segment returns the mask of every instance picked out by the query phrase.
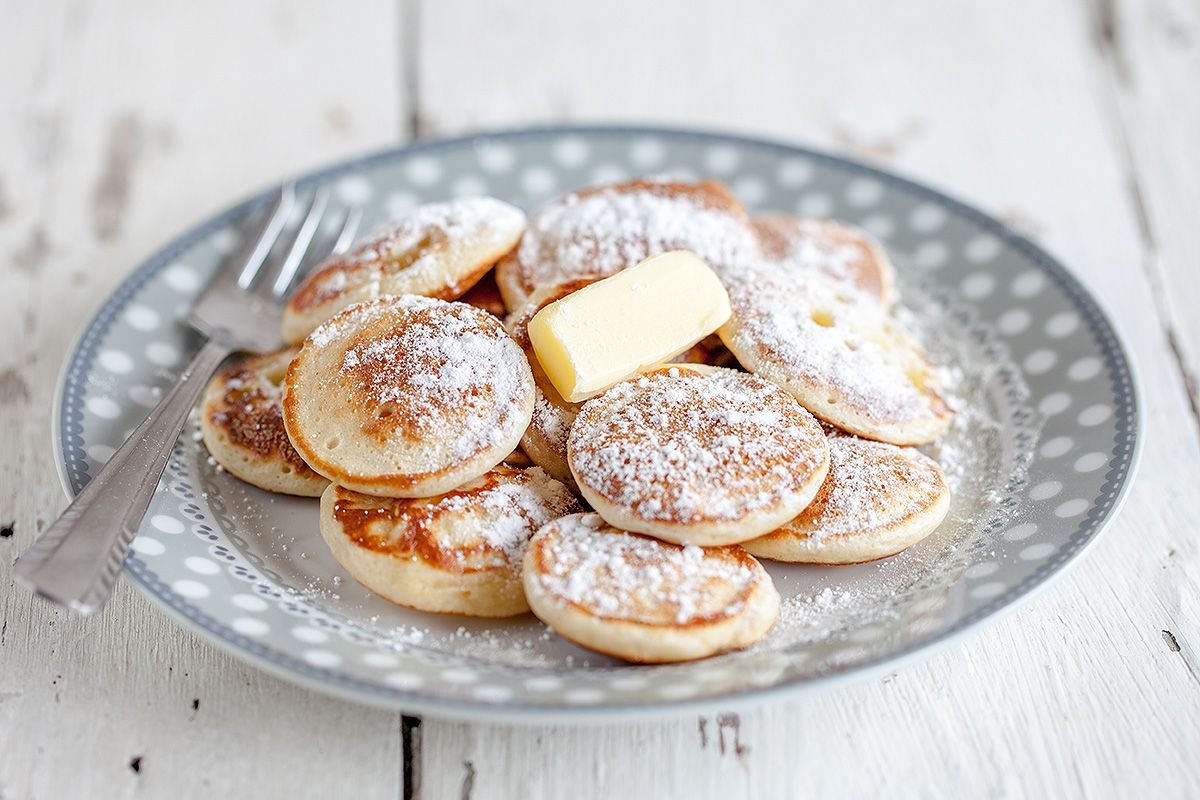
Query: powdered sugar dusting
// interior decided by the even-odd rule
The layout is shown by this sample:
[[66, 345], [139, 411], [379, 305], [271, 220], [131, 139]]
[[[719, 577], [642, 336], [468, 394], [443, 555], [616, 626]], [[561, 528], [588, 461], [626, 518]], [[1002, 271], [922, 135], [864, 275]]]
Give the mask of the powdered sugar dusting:
[[837, 434], [829, 439], [830, 465], [827, 479], [811, 505], [795, 520], [783, 529], [802, 532], [814, 546], [826, 537], [870, 531], [899, 522], [929, 507], [940, 495], [943, 482], [938, 465], [918, 450]]
[[769, 579], [760, 566], [739, 548], [712, 548], [707, 550], [693, 545], [681, 546], [611, 528], [595, 514], [578, 514], [562, 518], [540, 532], [537, 541], [539, 570], [537, 584], [541, 590], [563, 602], [575, 604], [603, 617], [663, 624], [685, 624], [701, 620], [729, 618], [740, 613], [751, 590], [760, 582]]
[[535, 402], [531, 426], [543, 436], [548, 444], [565, 457], [567, 450], [567, 439], [577, 413], [551, 402], [539, 386]]
[[659, 371], [619, 384], [585, 405], [571, 429], [567, 446], [577, 480], [609, 501], [645, 519], [685, 523], [714, 520], [735, 521], [762, 510], [790, 502], [803, 489], [826, 458], [824, 435], [814, 418], [778, 387], [754, 376], [718, 368], [705, 375], [673, 369]]
[[322, 349], [336, 347], [343, 351], [335, 372], [322, 378], [328, 393], [343, 392], [347, 402], [372, 412], [380, 429], [402, 431], [406, 438], [434, 442], [455, 459], [465, 458], [515, 435], [513, 427], [525, 424], [517, 410], [524, 406], [533, 385], [524, 355], [495, 318], [472, 306], [405, 294], [354, 306], [313, 332], [306, 345]]
[[859, 588], [840, 588], [836, 590], [827, 586], [819, 591], [809, 594], [801, 594], [785, 598], [781, 603], [779, 620], [771, 638], [777, 641], [790, 635], [794, 636], [803, 632], [820, 634], [822, 627], [827, 636], [830, 632], [828, 625], [829, 619], [858, 610], [863, 602], [864, 594]]
[[755, 219], [754, 225], [762, 247], [765, 260], [783, 269], [802, 272], [814, 272], [844, 285], [850, 286], [890, 303], [891, 266], [882, 251], [866, 233], [834, 221], [778, 216]]
[[541, 526], [564, 515], [583, 510], [579, 502], [565, 486], [535, 467], [525, 471], [502, 465], [455, 490], [430, 498], [389, 499], [363, 495], [338, 487], [331, 515], [358, 547], [408, 558], [420, 558], [452, 570], [500, 568], [511, 569], [519, 564], [529, 540]]
[[[489, 483], [481, 490], [472, 494], [452, 493], [437, 502], [441, 509], [452, 514], [478, 514], [486, 520], [481, 532], [484, 541], [489, 548], [503, 554], [505, 561], [512, 566], [520, 563], [529, 540], [538, 529], [552, 520], [581, 510], [580, 503], [563, 484], [552, 478], [539, 467], [533, 467], [523, 471], [515, 471], [505, 480]], [[508, 473], [508, 468], [501, 467], [498, 472]]]
[[849, 407], [850, 412], [886, 424], [928, 420], [940, 412], [940, 399], [918, 383], [934, 383], [923, 356], [889, 320], [886, 312], [873, 298], [819, 274], [758, 267], [726, 283], [734, 315], [721, 332], [723, 339], [747, 366], [781, 384], [804, 390], [802, 400], [829, 416], [839, 404]]
[[477, 250], [506, 250], [520, 234], [525, 224], [524, 214], [514, 206], [490, 197], [473, 197], [422, 205], [403, 218], [385, 224], [369, 235], [364, 242], [343, 255], [335, 256], [319, 268], [296, 294], [296, 302], [302, 307], [312, 306], [336, 297], [352, 285], [364, 289], [366, 297], [375, 297], [388, 290], [384, 283], [402, 272], [411, 287], [435, 287], [446, 296], [458, 296], [460, 276], [453, 267], [466, 252]]
[[520, 266], [527, 289], [586, 274], [609, 275], [639, 262], [650, 256], [677, 249], [692, 250], [712, 266], [730, 269], [757, 260], [760, 248], [743, 212], [733, 201], [706, 184], [674, 184], [640, 181], [567, 195], [542, 207], [531, 219], [518, 251]]

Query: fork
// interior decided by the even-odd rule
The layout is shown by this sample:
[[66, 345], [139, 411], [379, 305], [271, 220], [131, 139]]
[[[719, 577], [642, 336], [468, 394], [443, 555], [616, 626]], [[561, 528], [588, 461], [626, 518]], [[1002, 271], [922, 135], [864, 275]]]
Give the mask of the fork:
[[[299, 276], [330, 201], [327, 189], [321, 187], [311, 197], [282, 259], [272, 259], [273, 275], [263, 268], [282, 234], [296, 201], [295, 185], [285, 183], [264, 213], [255, 235], [248, 238], [236, 255], [225, 262], [190, 310], [186, 322], [207, 339], [169, 391], [65, 511], [16, 562], [13, 573], [23, 583], [45, 598], [85, 615], [97, 611], [105, 603], [188, 416], [213, 373], [233, 352], [262, 352], [281, 347], [281, 303]], [[347, 250], [361, 221], [361, 208], [347, 210], [329, 255]]]

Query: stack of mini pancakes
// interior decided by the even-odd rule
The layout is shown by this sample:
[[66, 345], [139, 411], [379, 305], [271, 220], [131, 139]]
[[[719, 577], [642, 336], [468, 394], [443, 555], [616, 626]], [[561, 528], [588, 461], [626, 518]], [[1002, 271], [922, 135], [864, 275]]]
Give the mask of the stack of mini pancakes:
[[[472, 198], [422, 206], [350, 251], [317, 267], [289, 300], [284, 317], [285, 350], [239, 360], [214, 377], [202, 405], [203, 438], [213, 457], [235, 476], [269, 491], [320, 497], [320, 532], [338, 562], [363, 585], [393, 602], [428, 611], [501, 618], [531, 611], [562, 636], [599, 652], [641, 662], [682, 661], [748, 646], [764, 636], [778, 617], [780, 598], [759, 559], [826, 564], [858, 563], [893, 555], [932, 533], [947, 513], [950, 494], [940, 467], [916, 448], [939, 437], [953, 419], [925, 355], [892, 319], [893, 270], [882, 249], [862, 232], [834, 222], [775, 216], [753, 219], [719, 183], [642, 180], [581, 190], [549, 202], [529, 216], [497, 199]], [[580, 404], [563, 400], [539, 364], [526, 328], [537, 311], [587, 285], [657, 254], [693, 250], [718, 274], [730, 297], [732, 316], [721, 329], [668, 364], [656, 365]], [[673, 302], [687, 303], [687, 286]]]

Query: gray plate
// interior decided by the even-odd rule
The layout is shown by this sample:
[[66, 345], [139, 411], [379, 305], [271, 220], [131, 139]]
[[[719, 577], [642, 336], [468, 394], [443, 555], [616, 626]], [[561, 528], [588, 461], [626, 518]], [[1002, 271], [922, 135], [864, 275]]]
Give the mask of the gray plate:
[[[947, 522], [933, 536], [896, 558], [852, 567], [769, 566], [785, 599], [781, 622], [766, 641], [748, 651], [681, 666], [629, 666], [587, 653], [546, 632], [532, 616], [499, 623], [424, 614], [392, 606], [359, 587], [335, 563], [318, 537], [315, 501], [272, 496], [248, 487], [212, 466], [191, 425], [176, 449], [125, 568], [140, 589], [182, 623], [250, 662], [314, 688], [376, 705], [462, 718], [584, 719], [642, 714], [760, 699], [886, 664], [950, 638], [1028, 594], [1082, 551], [1112, 516], [1129, 482], [1138, 447], [1138, 402], [1129, 363], [1109, 321], [1073, 276], [1047, 254], [990, 217], [930, 189], [856, 162], [781, 144], [716, 134], [654, 129], [554, 128], [431, 141], [338, 165], [302, 178], [302, 190], [329, 183], [340, 202], [366, 204], [368, 225], [423, 202], [470, 194], [489, 193], [527, 208], [580, 185], [647, 174], [721, 178], [751, 208], [839, 218], [861, 225], [879, 237], [897, 262], [906, 319], [940, 366], [958, 412], [956, 426], [932, 452], [946, 467], [956, 495]], [[57, 406], [56, 448], [66, 489], [76, 494], [169, 384], [196, 343], [181, 322], [185, 309], [236, 239], [238, 226], [270, 193], [257, 196], [194, 228], [143, 264], [108, 298], [86, 328], [63, 373]]]

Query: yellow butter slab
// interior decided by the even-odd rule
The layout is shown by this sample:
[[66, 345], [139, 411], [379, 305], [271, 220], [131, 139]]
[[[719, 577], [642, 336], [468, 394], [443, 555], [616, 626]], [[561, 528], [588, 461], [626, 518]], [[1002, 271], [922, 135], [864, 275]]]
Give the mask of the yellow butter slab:
[[529, 322], [528, 333], [538, 360], [558, 392], [570, 402], [580, 402], [645, 369], [662, 363], [684, 351], [720, 327], [731, 315], [728, 295], [715, 273], [693, 252], [681, 250], [661, 254], [586, 287], [545, 307]]

